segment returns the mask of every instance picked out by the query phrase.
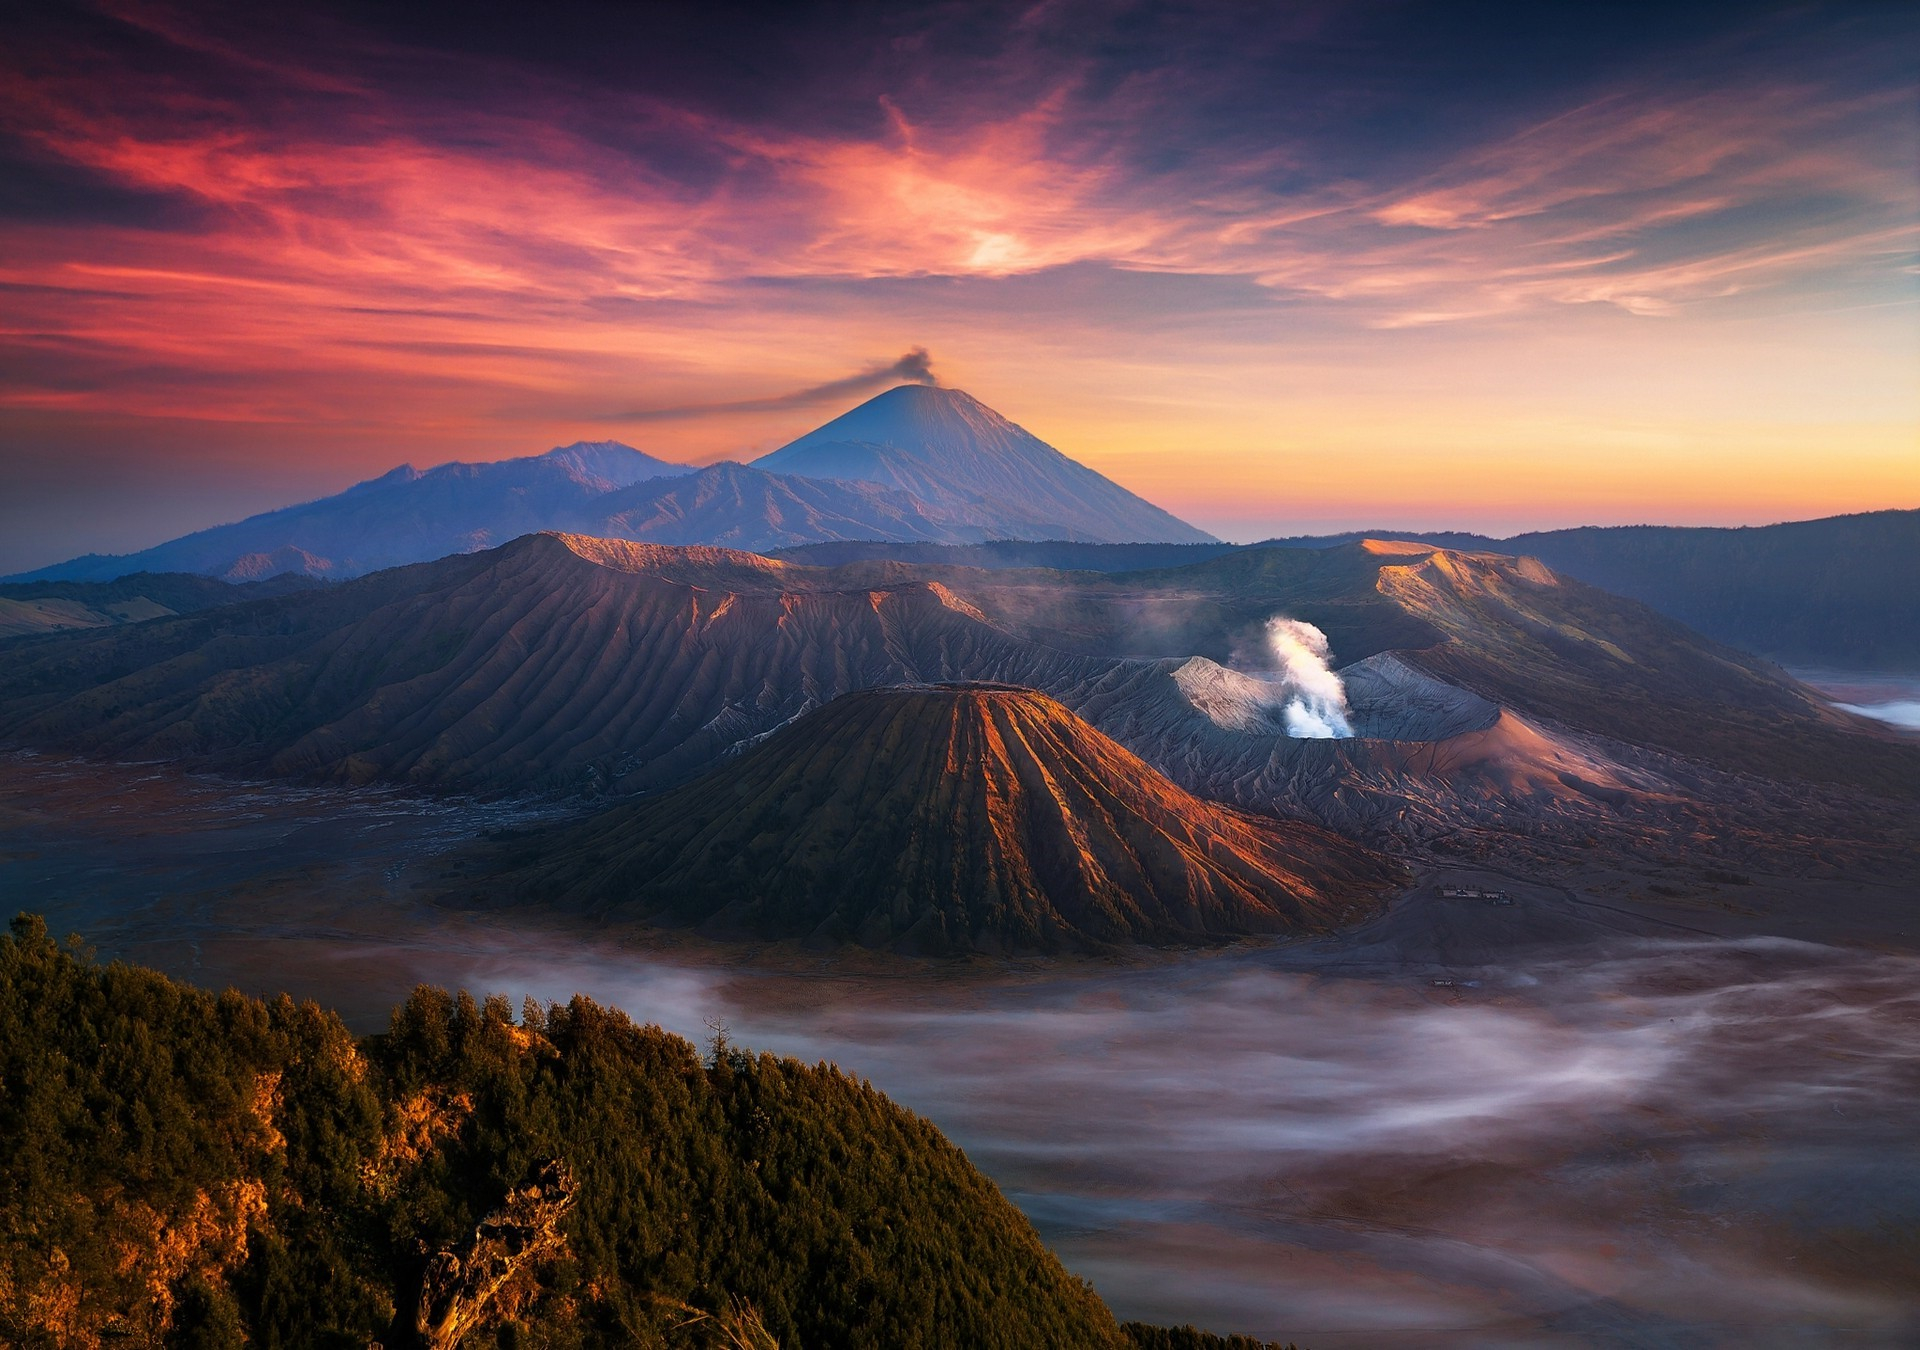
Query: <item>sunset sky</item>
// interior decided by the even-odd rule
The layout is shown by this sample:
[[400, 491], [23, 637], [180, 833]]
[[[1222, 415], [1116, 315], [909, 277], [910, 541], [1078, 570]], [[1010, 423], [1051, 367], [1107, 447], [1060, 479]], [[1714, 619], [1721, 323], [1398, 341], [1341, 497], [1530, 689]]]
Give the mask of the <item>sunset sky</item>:
[[1237, 539], [1374, 525], [1511, 531], [1588, 522], [1755, 523], [1920, 503], [1920, 15], [1912, 5], [975, 3], [800, 6], [183, 5], [9, 6], [0, 33], [0, 573], [95, 550], [121, 552], [414, 463], [499, 458], [602, 437], [696, 464], [763, 453], [895, 381], [906, 353], [1063, 450], [1206, 529]]

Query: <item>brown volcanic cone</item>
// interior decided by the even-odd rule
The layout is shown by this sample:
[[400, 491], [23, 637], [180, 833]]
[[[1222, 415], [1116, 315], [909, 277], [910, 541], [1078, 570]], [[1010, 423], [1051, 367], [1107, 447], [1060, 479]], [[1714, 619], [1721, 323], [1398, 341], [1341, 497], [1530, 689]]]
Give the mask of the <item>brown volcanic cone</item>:
[[1195, 798], [1044, 694], [1010, 686], [969, 684], [874, 689], [843, 695], [700, 781], [612, 810], [539, 843], [511, 881], [532, 896], [605, 915], [700, 927], [715, 934], [816, 938], [927, 951], [1040, 951], [1130, 943], [1178, 943], [1327, 928], [1342, 912], [1401, 880], [1396, 865], [1324, 830], [1248, 816]]

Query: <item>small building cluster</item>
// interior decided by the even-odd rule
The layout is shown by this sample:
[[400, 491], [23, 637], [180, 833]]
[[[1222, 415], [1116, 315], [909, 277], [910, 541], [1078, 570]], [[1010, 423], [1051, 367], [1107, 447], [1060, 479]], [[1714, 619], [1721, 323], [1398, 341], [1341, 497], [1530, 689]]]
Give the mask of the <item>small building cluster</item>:
[[1496, 904], [1509, 905], [1514, 903], [1514, 899], [1510, 893], [1499, 890], [1489, 890], [1476, 887], [1455, 886], [1442, 888], [1440, 894], [1443, 898], [1480, 899]]

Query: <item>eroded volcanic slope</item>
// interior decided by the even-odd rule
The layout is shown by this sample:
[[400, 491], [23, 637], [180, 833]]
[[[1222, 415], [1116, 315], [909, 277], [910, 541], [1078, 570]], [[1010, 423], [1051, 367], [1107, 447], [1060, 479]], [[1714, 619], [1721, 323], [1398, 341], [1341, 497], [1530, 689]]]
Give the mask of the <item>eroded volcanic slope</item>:
[[[1251, 549], [1180, 568], [1098, 576], [1010, 571], [971, 574], [965, 569], [911, 569], [942, 581], [1005, 629], [1067, 651], [1257, 664], [1262, 658], [1261, 626], [1277, 611], [1323, 628], [1340, 663], [1393, 651], [1427, 675], [1470, 691], [1525, 717], [1635, 747], [1688, 757], [1743, 773], [1818, 780], [1909, 796], [1920, 791], [1920, 751], [1862, 720], [1833, 711], [1816, 693], [1758, 658], [1707, 639], [1646, 606], [1558, 575], [1535, 560], [1370, 540], [1324, 549]], [[845, 578], [898, 574], [900, 564], [866, 563], [839, 569]]]
[[519, 847], [504, 885], [534, 899], [607, 917], [698, 926], [712, 934], [845, 941], [923, 951], [1048, 951], [1141, 942], [1187, 942], [1328, 927], [1402, 879], [1398, 866], [1318, 827], [1257, 819], [1195, 798], [1049, 697], [1011, 686], [963, 684], [866, 690], [841, 697], [692, 784], [623, 805]]
[[1045, 686], [1085, 679], [1104, 663], [1062, 655], [1000, 631], [938, 584], [915, 578], [877, 587], [835, 585], [831, 574], [729, 551], [536, 534], [494, 550], [385, 572], [318, 592], [108, 630], [17, 642], [0, 668], [0, 738], [132, 759], [178, 758], [210, 767], [355, 782], [389, 780], [439, 788], [577, 788], [595, 782], [637, 787], [689, 777], [734, 746], [851, 689], [893, 683], [975, 677]]
[[[1805, 851], [1840, 831], [1850, 855], [1894, 834], [1911, 845], [1910, 802], [1920, 791], [1920, 747], [1838, 712], [1766, 663], [1710, 642], [1642, 606], [1564, 579], [1527, 560], [1392, 544], [1243, 551], [1186, 567], [1112, 575], [865, 563], [818, 569], [730, 551], [544, 535], [301, 594], [91, 632], [13, 639], [0, 663], [0, 742], [348, 782], [385, 780], [441, 789], [649, 790], [686, 781], [743, 744], [854, 689], [981, 679], [1041, 689], [1191, 792], [1256, 812], [1303, 818], [1369, 839], [1417, 842], [1467, 830], [1567, 847], [1596, 838], [1628, 838], [1663, 852], [1735, 837], [1719, 808], [1741, 812], [1745, 837]], [[1279, 691], [1258, 679], [1264, 622], [1277, 613], [1319, 624], [1348, 668], [1358, 739], [1310, 742], [1286, 737], [1274, 713]]]

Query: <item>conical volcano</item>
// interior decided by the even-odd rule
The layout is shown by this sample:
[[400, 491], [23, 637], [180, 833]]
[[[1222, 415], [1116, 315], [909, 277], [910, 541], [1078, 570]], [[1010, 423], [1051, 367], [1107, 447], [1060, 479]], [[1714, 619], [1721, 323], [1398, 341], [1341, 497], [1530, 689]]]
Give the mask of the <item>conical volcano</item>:
[[608, 917], [696, 927], [714, 935], [846, 941], [925, 952], [1095, 949], [1130, 943], [1188, 943], [1327, 927], [1399, 880], [1396, 866], [1335, 835], [1313, 827], [1256, 818], [1201, 801], [1045, 695], [1011, 686], [969, 684], [875, 689], [849, 694], [787, 727], [722, 769], [684, 787], [621, 807], [540, 840], [521, 858], [512, 883], [529, 897]]
[[908, 492], [923, 501], [986, 524], [1003, 537], [1111, 542], [1209, 542], [1211, 537], [1065, 455], [962, 391], [908, 384], [889, 390], [756, 461], [754, 468], [803, 477], [869, 481]]

